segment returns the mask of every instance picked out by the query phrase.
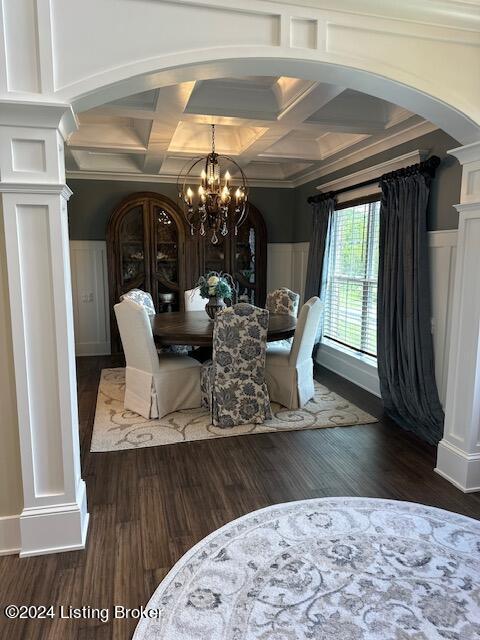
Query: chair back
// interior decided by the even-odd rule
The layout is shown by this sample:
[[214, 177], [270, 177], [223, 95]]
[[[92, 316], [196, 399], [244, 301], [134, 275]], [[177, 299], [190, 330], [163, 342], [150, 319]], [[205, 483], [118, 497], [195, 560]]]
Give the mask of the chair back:
[[214, 402], [217, 408], [221, 423], [225, 426], [256, 421], [259, 415], [262, 419], [269, 414], [268, 394], [265, 383], [265, 361], [269, 311], [246, 303], [238, 303], [221, 311], [216, 315], [213, 336], [213, 356]]
[[120, 301], [129, 300], [145, 308], [148, 315], [155, 315], [156, 312], [151, 294], [142, 290], [138, 289], [132, 289], [120, 297]]
[[206, 302], [204, 298], [201, 297], [200, 292], [200, 287], [196, 287], [185, 291], [184, 293], [185, 311], [204, 311]]
[[115, 304], [114, 309], [126, 360], [127, 367], [131, 367], [146, 372], [153, 374], [158, 373], [159, 369], [159, 362], [152, 331], [150, 319], [144, 307], [125, 298], [121, 303]]
[[297, 317], [300, 299], [300, 295], [285, 287], [282, 287], [268, 293], [266, 300], [266, 308], [271, 313], [285, 314]]
[[290, 366], [294, 366], [298, 363], [312, 357], [313, 350], [321, 317], [322, 304], [319, 298], [315, 296], [307, 301], [302, 307], [298, 319], [291, 349], [289, 359]]

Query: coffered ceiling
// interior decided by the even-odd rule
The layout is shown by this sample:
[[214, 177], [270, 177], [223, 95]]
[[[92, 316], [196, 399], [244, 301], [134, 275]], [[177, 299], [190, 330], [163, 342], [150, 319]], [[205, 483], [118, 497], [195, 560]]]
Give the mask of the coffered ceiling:
[[189, 158], [209, 153], [211, 145], [211, 124], [216, 124], [216, 151], [233, 157], [244, 170], [251, 184], [291, 187], [329, 173], [435, 129], [434, 125], [400, 107], [374, 97], [337, 86], [282, 76], [228, 78], [184, 83], [152, 90], [115, 101], [79, 114], [79, 128], [69, 139], [66, 152], [67, 177], [76, 177], [173, 182]]

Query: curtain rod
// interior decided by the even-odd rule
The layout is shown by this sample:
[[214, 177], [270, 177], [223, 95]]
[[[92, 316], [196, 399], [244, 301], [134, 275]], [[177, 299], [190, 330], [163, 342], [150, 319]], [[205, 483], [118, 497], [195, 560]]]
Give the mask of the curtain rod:
[[436, 170], [440, 163], [440, 158], [434, 155], [423, 162], [408, 166], [389, 173], [383, 174], [382, 176], [364, 181], [360, 183], [333, 191], [322, 193], [309, 197], [306, 201], [310, 204], [317, 203], [327, 199], [332, 198], [340, 194], [357, 189], [386, 180], [390, 180], [399, 177], [409, 176], [418, 173], [426, 174], [433, 178]]

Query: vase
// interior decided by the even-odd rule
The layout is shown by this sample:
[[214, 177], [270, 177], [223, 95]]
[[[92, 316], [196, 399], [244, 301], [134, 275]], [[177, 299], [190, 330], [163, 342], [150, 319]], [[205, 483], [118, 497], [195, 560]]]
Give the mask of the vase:
[[206, 312], [211, 319], [214, 320], [217, 313], [221, 310], [226, 307], [226, 305], [223, 298], [215, 296], [210, 296], [208, 301], [205, 306]]

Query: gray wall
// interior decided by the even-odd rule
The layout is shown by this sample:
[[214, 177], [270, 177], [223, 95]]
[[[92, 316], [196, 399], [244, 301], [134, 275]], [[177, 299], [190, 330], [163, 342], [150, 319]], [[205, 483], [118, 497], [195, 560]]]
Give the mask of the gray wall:
[[[176, 184], [72, 179], [67, 182], [73, 192], [68, 205], [70, 240], [105, 240], [107, 222], [111, 213], [123, 198], [135, 192], [144, 191], [150, 191], [163, 194], [175, 201], [177, 200]], [[275, 188], [259, 188], [251, 187], [250, 192], [250, 200], [263, 214], [267, 228], [268, 241], [273, 243], [284, 242], [291, 242], [293, 232], [295, 193], [293, 189]]]
[[[441, 159], [441, 164], [437, 170], [431, 189], [428, 212], [428, 230], [439, 230], [456, 229], [458, 225], [458, 214], [452, 206], [460, 201], [461, 168], [457, 160], [445, 152], [461, 145], [441, 130], [437, 130], [429, 134], [370, 157], [363, 161], [350, 166], [342, 170], [322, 177], [320, 182], [327, 182], [361, 170], [415, 150], [428, 150], [431, 155], [438, 155]], [[315, 187], [319, 184], [320, 178], [299, 187], [295, 190], [297, 222], [294, 231], [294, 242], [308, 241], [311, 231], [311, 207], [307, 202], [307, 198], [312, 195], [319, 194]]]
[[[322, 178], [322, 182], [329, 181], [382, 162], [417, 149], [423, 149], [439, 156], [442, 161], [432, 185], [428, 216], [429, 230], [455, 229], [458, 225], [458, 216], [452, 205], [459, 203], [460, 191], [461, 167], [453, 157], [447, 156], [446, 151], [459, 146], [458, 142], [440, 130], [398, 146]], [[105, 238], [108, 218], [113, 209], [129, 194], [140, 191], [151, 191], [164, 194], [175, 201], [177, 197], [175, 184], [71, 179], [68, 183], [73, 192], [68, 206], [70, 235], [71, 240], [101, 240]], [[319, 192], [314, 188], [321, 182], [317, 179], [295, 189], [252, 187], [250, 193], [251, 202], [259, 208], [265, 218], [269, 243], [308, 241], [311, 233], [311, 208], [307, 201], [308, 196]]]

